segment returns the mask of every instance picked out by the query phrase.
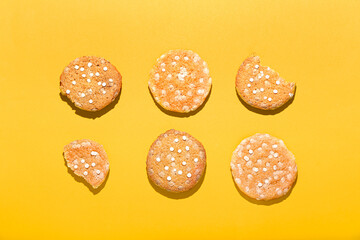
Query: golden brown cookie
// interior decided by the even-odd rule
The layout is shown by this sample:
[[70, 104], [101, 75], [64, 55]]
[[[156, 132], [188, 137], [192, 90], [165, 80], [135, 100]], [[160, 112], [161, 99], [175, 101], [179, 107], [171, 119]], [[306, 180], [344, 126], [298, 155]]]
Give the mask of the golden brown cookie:
[[72, 61], [64, 70], [60, 77], [60, 89], [62, 94], [67, 96], [78, 108], [88, 111], [97, 111], [102, 109], [114, 101], [120, 92], [122, 84], [122, 76], [110, 62], [102, 58], [91, 56], [83, 56]]
[[189, 50], [171, 50], [159, 58], [150, 73], [150, 78], [148, 84], [151, 92], [155, 100], [164, 108], [170, 111], [184, 113], [196, 110], [200, 106], [202, 105], [210, 91], [211, 87], [211, 78], [209, 74], [209, 70], [206, 62], [201, 59], [199, 55]]
[[258, 133], [243, 140], [233, 153], [231, 161], [231, 165], [232, 175], [238, 187], [243, 193], [252, 198], [259, 200], [269, 200], [278, 198], [286, 194], [292, 187], [297, 177], [297, 167], [294, 156], [286, 147], [283, 141], [267, 134], [260, 134]]
[[267, 110], [273, 110], [282, 106], [294, 96], [295, 88], [295, 82], [287, 82], [280, 77], [278, 73], [268, 67], [262, 66], [260, 64], [260, 57], [254, 56], [246, 59], [239, 68], [236, 78], [236, 90], [240, 97], [248, 104], [256, 108]]
[[72, 142], [64, 147], [64, 157], [67, 163], [67, 166], [77, 175], [84, 178], [95, 189], [99, 187], [104, 181], [109, 171], [109, 164], [107, 155], [102, 145], [94, 141], [85, 139], [83, 140], [77, 140]]
[[206, 165], [206, 153], [202, 144], [190, 134], [172, 129], [167, 131], [159, 136], [150, 147], [147, 159], [147, 172], [150, 180], [163, 189], [173, 192], [183, 192], [191, 189], [197, 184], [204, 172]]

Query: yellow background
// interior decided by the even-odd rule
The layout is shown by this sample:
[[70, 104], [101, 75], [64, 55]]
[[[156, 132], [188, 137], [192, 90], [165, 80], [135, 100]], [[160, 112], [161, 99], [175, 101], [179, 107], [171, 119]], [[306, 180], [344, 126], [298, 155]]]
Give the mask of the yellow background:
[[[0, 5], [0, 154], [0, 239], [142, 239], [360, 239], [360, 160], [359, 153], [360, 133], [359, 90], [360, 1], [175, 1], [95, 1], [1, 0]], [[283, 201], [268, 205], [260, 205], [241, 197], [233, 182], [229, 165], [232, 152], [242, 139], [258, 132], [266, 132], [284, 140], [288, 148], [295, 154], [299, 171], [297, 184], [289, 196]], [[148, 74], [158, 56], [176, 47], [196, 51], [208, 63], [213, 82], [213, 89], [203, 109], [194, 115], [184, 118], [166, 114], [155, 105], [147, 87]], [[200, 188], [190, 196], [179, 199], [157, 192], [148, 181], [145, 166], [148, 148], [158, 135], [171, 128], [187, 131], [203, 143], [208, 154], [206, 175]], [[59, 96], [59, 77], [64, 67], [73, 59], [84, 55], [102, 56], [112, 62], [123, 75], [123, 89], [118, 102], [102, 116], [76, 111]], [[298, 83], [294, 102], [276, 115], [266, 115], [249, 110], [238, 99], [234, 86], [236, 72], [243, 60], [252, 53], [260, 54], [263, 64], [277, 70], [284, 79]], [[64, 145], [78, 138], [90, 138], [104, 145], [110, 160], [110, 176], [101, 192], [93, 192], [69, 174], [62, 155]]]

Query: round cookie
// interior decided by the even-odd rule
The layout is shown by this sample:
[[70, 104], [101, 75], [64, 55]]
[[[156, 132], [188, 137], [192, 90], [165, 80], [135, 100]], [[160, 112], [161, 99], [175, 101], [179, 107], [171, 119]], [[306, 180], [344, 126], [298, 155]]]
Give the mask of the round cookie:
[[243, 193], [252, 198], [259, 200], [272, 200], [284, 196], [292, 187], [297, 177], [297, 167], [294, 156], [286, 147], [283, 141], [267, 134], [260, 134], [258, 133], [243, 140], [233, 153], [231, 161], [231, 165], [232, 175], [238, 187]]
[[74, 141], [64, 147], [64, 157], [67, 163], [67, 166], [77, 175], [84, 178], [93, 188], [97, 188], [104, 182], [109, 171], [109, 164], [107, 155], [102, 145], [96, 142], [91, 140], [84, 139]]
[[114, 101], [120, 92], [122, 84], [122, 76], [110, 62], [102, 58], [91, 56], [84, 56], [74, 60], [65, 68], [60, 77], [60, 89], [62, 94], [67, 96], [78, 108], [88, 111], [97, 111], [102, 109]]
[[151, 146], [147, 158], [147, 172], [150, 180], [161, 188], [171, 192], [183, 192], [191, 189], [197, 184], [204, 172], [206, 165], [206, 153], [202, 144], [190, 134], [172, 129], [165, 132], [158, 137]]
[[210, 91], [212, 82], [206, 62], [201, 59], [199, 55], [189, 50], [171, 50], [159, 58], [150, 73], [150, 78], [148, 84], [151, 92], [155, 100], [164, 108], [170, 111], [182, 113], [186, 113], [195, 110], [202, 105]]
[[236, 83], [235, 83], [237, 92], [242, 99], [248, 104], [256, 108], [267, 110], [273, 110], [282, 106], [294, 96], [295, 88], [295, 83], [290, 83], [281, 78], [278, 73], [268, 67], [262, 66], [260, 64], [260, 56], [253, 56], [246, 59], [239, 68], [236, 78]]

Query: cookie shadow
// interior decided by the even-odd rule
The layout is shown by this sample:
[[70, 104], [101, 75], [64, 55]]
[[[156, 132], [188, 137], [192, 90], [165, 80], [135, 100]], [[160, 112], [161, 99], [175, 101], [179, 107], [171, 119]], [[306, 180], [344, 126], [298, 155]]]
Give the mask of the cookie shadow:
[[64, 163], [66, 167], [68, 172], [76, 181], [84, 184], [92, 193], [94, 195], [98, 194], [105, 186], [109, 177], [110, 173], [110, 169], [104, 181], [99, 187], [95, 189], [83, 178], [75, 174], [67, 165], [67, 163], [65, 158], [63, 155], [64, 159]]
[[288, 101], [285, 104], [278, 108], [273, 110], [265, 110], [256, 108], [246, 103], [240, 96], [236, 90], [236, 87], [235, 90], [236, 94], [241, 103], [249, 110], [256, 113], [264, 115], [274, 115], [279, 113], [286, 109], [289, 105], [291, 105], [294, 100], [296, 96], [296, 94], [297, 86], [295, 86], [294, 96]]
[[117, 97], [108, 105], [104, 108], [98, 111], [89, 111], [83, 110], [75, 106], [75, 105], [69, 98], [64, 95], [60, 93], [59, 94], [61, 100], [67, 102], [67, 103], [75, 112], [78, 115], [85, 118], [94, 119], [98, 118], [105, 114], [114, 108], [115, 106], [119, 101], [122, 90], [122, 87]]
[[180, 200], [178, 199], [183, 199], [187, 198], [191, 196], [198, 191], [202, 184], [204, 180], [206, 173], [206, 167], [205, 167], [203, 175], [201, 177], [198, 182], [193, 188], [189, 190], [184, 192], [176, 193], [170, 192], [161, 188], [154, 183], [150, 180], [149, 176], [147, 177], [150, 184], [153, 188], [155, 191], [168, 198], [175, 199]]
[[268, 201], [262, 200], [258, 200], [251, 198], [242, 192], [238, 187], [233, 177], [232, 176], [233, 183], [235, 186], [235, 187], [241, 196], [249, 202], [255, 204], [259, 205], [263, 205], [270, 206], [274, 204], [277, 204], [287, 199], [290, 195], [292, 191], [295, 187], [297, 183], [298, 178], [298, 174], [296, 178], [296, 179], [290, 190], [287, 193], [287, 194], [279, 198], [271, 200], [266, 200]]
[[203, 109], [207, 102], [210, 96], [212, 91], [212, 86], [208, 94], [204, 101], [196, 110], [188, 112], [189, 113], [182, 113], [170, 111], [164, 108], [157, 102], [152, 94], [150, 89], [148, 88], [149, 93], [152, 98], [152, 99], [158, 108], [164, 113], [170, 116], [183, 118], [192, 116], [196, 114]]

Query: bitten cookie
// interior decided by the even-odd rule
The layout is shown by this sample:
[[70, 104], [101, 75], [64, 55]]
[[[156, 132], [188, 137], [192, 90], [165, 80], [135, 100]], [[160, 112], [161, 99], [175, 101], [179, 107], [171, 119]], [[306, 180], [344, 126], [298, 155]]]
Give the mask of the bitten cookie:
[[78, 108], [88, 111], [97, 111], [102, 109], [111, 103], [118, 95], [122, 86], [122, 76], [110, 62], [102, 58], [91, 56], [83, 56], [72, 61], [64, 70], [60, 77], [60, 89], [62, 94], [67, 96]]
[[206, 166], [206, 153], [202, 144], [190, 134], [172, 129], [167, 131], [159, 136], [151, 146], [147, 158], [147, 172], [150, 180], [155, 183], [159, 187], [172, 192], [183, 192], [191, 189], [196, 185], [203, 174]]
[[67, 165], [75, 174], [84, 178], [95, 189], [99, 187], [104, 181], [109, 171], [109, 164], [107, 155], [102, 145], [94, 141], [85, 139], [83, 140], [77, 140], [72, 142], [64, 147], [64, 157], [67, 163]]
[[273, 110], [282, 106], [294, 96], [295, 88], [295, 83], [286, 81], [280, 77], [278, 73], [268, 67], [262, 66], [260, 64], [260, 57], [254, 56], [246, 59], [239, 68], [236, 78], [236, 90], [240, 97], [248, 104], [256, 108], [267, 110]]
[[232, 175], [238, 187], [243, 193], [252, 198], [259, 200], [269, 200], [278, 198], [286, 194], [292, 187], [297, 177], [297, 167], [294, 156], [286, 147], [283, 141], [271, 136], [268, 134], [259, 134], [259, 133], [243, 140], [233, 153], [231, 161], [231, 165]]
[[212, 82], [206, 62], [201, 59], [199, 55], [189, 50], [171, 50], [159, 58], [150, 73], [149, 88], [155, 100], [164, 108], [170, 111], [184, 113], [196, 110], [200, 106], [202, 105], [210, 91]]

